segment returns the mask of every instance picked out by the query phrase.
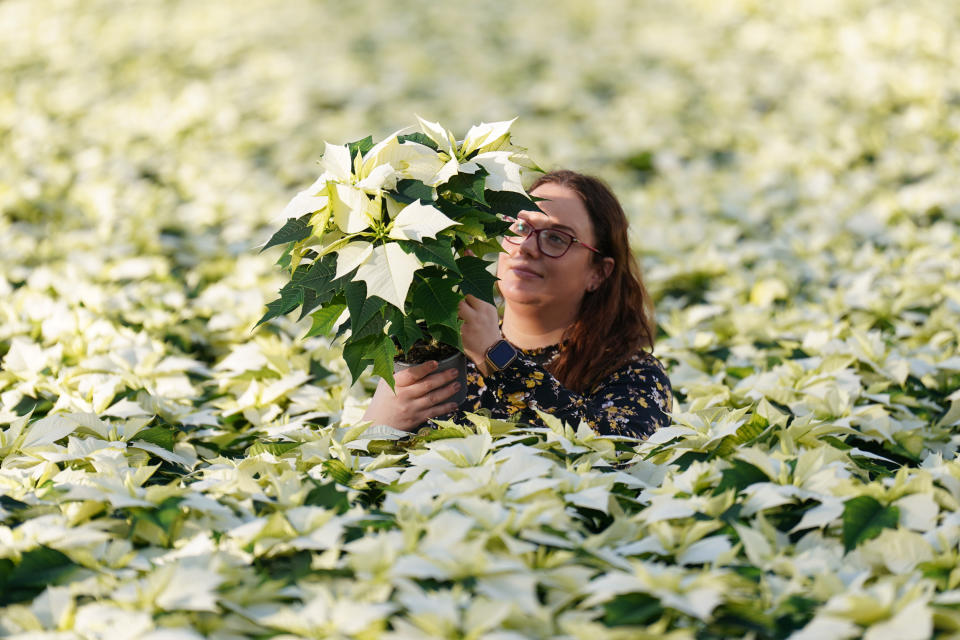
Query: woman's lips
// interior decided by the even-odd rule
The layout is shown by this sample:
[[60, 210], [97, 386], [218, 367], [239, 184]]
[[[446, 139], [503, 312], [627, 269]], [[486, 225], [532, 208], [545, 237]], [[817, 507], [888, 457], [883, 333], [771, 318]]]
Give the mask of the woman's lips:
[[539, 279], [543, 277], [540, 274], [527, 267], [519, 265], [510, 266], [510, 270], [518, 277], [522, 279]]

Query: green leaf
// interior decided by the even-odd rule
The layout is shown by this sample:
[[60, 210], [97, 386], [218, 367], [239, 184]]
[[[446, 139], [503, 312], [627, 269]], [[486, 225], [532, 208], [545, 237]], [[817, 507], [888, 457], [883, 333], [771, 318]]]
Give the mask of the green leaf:
[[333, 340], [338, 340], [346, 335], [349, 330], [350, 324], [349, 317], [347, 320], [339, 324], [337, 327], [336, 333]]
[[419, 434], [419, 440], [422, 442], [434, 442], [439, 440], [463, 438], [466, 434], [463, 430], [456, 428], [443, 427], [439, 428], [434, 428], [426, 427]]
[[430, 239], [426, 240], [422, 243], [409, 243], [418, 259], [425, 265], [439, 265], [460, 275], [460, 269], [456, 262], [455, 256], [450, 239], [441, 237], [435, 240]]
[[246, 449], [246, 456], [252, 456], [264, 453], [268, 453], [275, 456], [280, 456], [300, 446], [300, 442], [282, 441], [274, 442], [258, 441]]
[[[710, 454], [706, 452], [692, 451], [687, 451], [674, 460], [671, 464], [677, 465], [680, 470], [683, 471], [687, 470], [692, 463], [697, 462], [701, 462], [710, 459]], [[680, 441], [679, 437], [676, 441]]]
[[466, 245], [471, 244], [482, 238], [486, 238], [486, 230], [483, 224], [479, 222], [476, 218], [470, 217], [462, 219], [459, 226], [451, 227], [448, 231], [448, 235], [451, 230], [454, 236]]
[[280, 255], [275, 264], [285, 271], [289, 271], [290, 266], [292, 262], [292, 244]]
[[728, 435], [720, 440], [714, 447], [710, 453], [712, 458], [721, 458], [728, 459], [735, 453], [738, 447], [735, 435]]
[[485, 194], [485, 198], [488, 205], [492, 211], [498, 214], [512, 217], [516, 217], [521, 211], [538, 211], [534, 199], [519, 193], [511, 191], [494, 191], [488, 190]]
[[286, 314], [292, 311], [302, 304], [304, 299], [304, 291], [301, 287], [287, 283], [280, 291], [280, 298], [267, 304], [267, 311], [262, 318], [258, 321], [256, 327], [269, 320]]
[[749, 421], [738, 428], [734, 439], [737, 444], [746, 444], [756, 439], [766, 430], [769, 425], [768, 420], [755, 412]]
[[327, 476], [337, 483], [342, 485], [349, 486], [354, 474], [341, 460], [335, 459], [328, 459], [323, 462], [322, 466]]
[[486, 240], [477, 240], [465, 248], [476, 256], [481, 257], [485, 256], [488, 254], [498, 254], [503, 252], [503, 249], [499, 240], [495, 238], [490, 238]]
[[316, 485], [307, 495], [304, 501], [304, 506], [319, 506], [334, 511], [338, 514], [342, 514], [348, 510], [350, 505], [347, 493], [338, 490], [335, 482], [331, 482], [320, 484], [311, 478]]
[[135, 439], [156, 445], [172, 452], [175, 443], [176, 429], [168, 425], [158, 425], [139, 432], [135, 435]]
[[352, 336], [344, 343], [343, 350], [343, 357], [347, 365], [352, 377], [352, 381], [355, 382], [363, 372], [367, 365], [372, 363], [372, 359], [365, 357], [369, 346], [378, 337], [370, 335], [360, 340], [354, 340]]
[[433, 188], [418, 180], [410, 179], [403, 179], [398, 181], [395, 189], [395, 193], [391, 194], [396, 201], [405, 204], [409, 204], [417, 200], [427, 203], [432, 203], [436, 199]]
[[603, 625], [610, 627], [628, 625], [643, 625], [648, 624], [660, 617], [664, 610], [659, 600], [652, 596], [642, 593], [620, 594], [608, 602], [603, 603], [604, 614]]
[[733, 466], [722, 471], [722, 478], [714, 492], [714, 496], [731, 488], [739, 491], [752, 484], [760, 482], [766, 482], [770, 479], [765, 473], [755, 466], [744, 461], [735, 458], [730, 460]]
[[322, 303], [321, 299], [313, 290], [307, 289], [303, 289], [303, 294], [304, 298], [299, 316], [297, 320], [298, 322], [308, 315], [317, 307]]
[[392, 390], [394, 386], [393, 370], [394, 366], [394, 357], [397, 352], [393, 341], [389, 336], [381, 334], [381, 339], [372, 342], [364, 356], [373, 360], [373, 374], [382, 377], [390, 386]]
[[843, 519], [843, 539], [846, 552], [850, 551], [863, 542], [878, 536], [884, 528], [896, 528], [899, 521], [899, 509], [892, 505], [885, 507], [874, 498], [866, 495], [861, 495], [846, 501], [844, 506]]
[[438, 188], [441, 192], [448, 191], [460, 195], [469, 200], [485, 205], [487, 204], [484, 192], [485, 179], [489, 174], [484, 168], [480, 167], [474, 174], [464, 173], [458, 173], [453, 176], [443, 185]]
[[457, 259], [457, 263], [460, 268], [462, 275], [461, 290], [464, 295], [473, 295], [482, 300], [491, 304], [495, 304], [494, 295], [494, 288], [497, 278], [487, 270], [487, 266], [491, 263], [481, 258], [473, 256], [465, 256]]
[[369, 336], [383, 336], [386, 323], [383, 306], [381, 307], [362, 324], [355, 329], [351, 326], [351, 340], [360, 340]]
[[899, 465], [890, 462], [891, 469], [885, 466], [877, 461], [864, 456], [851, 456], [851, 460], [856, 463], [858, 467], [867, 471], [873, 479], [878, 478], [894, 476]]
[[295, 242], [308, 238], [312, 231], [312, 227], [307, 223], [312, 214], [308, 214], [298, 219], [289, 218], [281, 229], [277, 231], [261, 249], [261, 253], [274, 246]]
[[776, 614], [776, 630], [775, 637], [785, 638], [794, 632], [806, 626], [813, 618], [817, 609], [822, 603], [816, 599], [800, 595], [794, 595], [785, 599], [778, 608]]
[[7, 558], [0, 559], [0, 606], [23, 602], [31, 600], [49, 586], [58, 584], [79, 567], [67, 556], [59, 551], [45, 547], [39, 547], [22, 553], [18, 564]]
[[436, 151], [438, 150], [436, 143], [431, 138], [425, 134], [417, 131], [416, 133], [406, 134], [398, 136], [398, 140], [401, 144], [408, 141], [424, 145]]
[[157, 506], [149, 508], [133, 508], [132, 527], [132, 536], [158, 545], [169, 546], [176, 536], [176, 529], [185, 516], [184, 510], [180, 507], [180, 503], [185, 499], [181, 496], [172, 496], [167, 498]]
[[458, 226], [451, 227], [443, 231], [440, 235], [454, 236], [461, 240], [464, 245], [468, 246], [478, 242], [496, 242], [499, 246], [499, 239], [507, 233], [512, 221], [504, 220], [492, 214], [476, 209], [461, 210], [455, 215], [451, 215], [445, 211], [450, 218], [460, 223]]
[[456, 331], [460, 331], [460, 325], [457, 317], [459, 303], [464, 297], [454, 290], [455, 280], [448, 278], [439, 279], [433, 278], [425, 278], [419, 282], [413, 292], [412, 301], [417, 313], [430, 325], [442, 324]]
[[375, 316], [380, 315], [382, 320], [382, 311], [387, 303], [377, 296], [367, 296], [367, 288], [363, 281], [349, 282], [345, 287], [345, 295], [350, 317], [350, 327], [356, 340], [360, 337], [360, 332]]
[[25, 395], [21, 399], [12, 409], [19, 417], [34, 412], [34, 417], [38, 417], [44, 413], [40, 408], [45, 405], [49, 405], [47, 409], [52, 408], [52, 404], [48, 400], [40, 399]]
[[447, 199], [439, 199], [434, 205], [449, 217], [459, 222], [469, 220], [480, 221], [483, 215], [493, 215], [479, 210], [477, 203], [472, 203], [463, 201], [457, 202]]
[[394, 310], [394, 314], [391, 319], [390, 332], [393, 337], [399, 342], [401, 350], [405, 352], [409, 350], [417, 340], [423, 339], [423, 332], [414, 319], [409, 315], [404, 315]]
[[314, 381], [321, 381], [334, 373], [334, 372], [329, 369], [321, 362], [317, 360], [311, 360], [309, 368], [310, 375]]
[[335, 279], [337, 258], [335, 253], [331, 253], [323, 256], [318, 260], [308, 265], [300, 265], [291, 277], [291, 283], [311, 290], [321, 297], [340, 288], [347, 278]]
[[739, 380], [751, 375], [756, 370], [751, 366], [732, 366], [726, 368], [726, 373], [734, 379]]
[[357, 313], [350, 316], [351, 341], [355, 342], [371, 336], [383, 335], [386, 324], [385, 310], [389, 306], [378, 298], [372, 297], [363, 301], [361, 308], [357, 309]]
[[459, 330], [455, 330], [446, 325], [436, 324], [432, 325], [428, 325], [427, 330], [428, 334], [441, 342], [449, 345], [460, 351], [463, 351], [461, 335]]
[[831, 445], [836, 448], [843, 451], [847, 451], [853, 449], [853, 446], [840, 439], [835, 436], [827, 435], [820, 437], [820, 440]]
[[348, 143], [347, 145], [350, 155], [351, 161], [356, 157], [357, 153], [364, 155], [374, 146], [372, 136], [368, 136], [360, 140]]
[[333, 329], [337, 320], [348, 306], [344, 303], [331, 303], [314, 312], [311, 317], [313, 321], [311, 328], [304, 337], [309, 337], [329, 334]]
[[[741, 513], [743, 509], [743, 504], [734, 503], [729, 507], [720, 515], [719, 519], [731, 526], [741, 521]], [[706, 519], [710, 519], [708, 515]]]
[[29, 504], [6, 495], [0, 495], [0, 508], [10, 512], [20, 511], [29, 507]]

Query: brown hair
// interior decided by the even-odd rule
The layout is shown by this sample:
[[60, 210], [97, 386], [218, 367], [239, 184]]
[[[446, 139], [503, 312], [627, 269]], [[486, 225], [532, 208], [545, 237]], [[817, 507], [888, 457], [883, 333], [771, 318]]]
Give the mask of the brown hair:
[[628, 222], [623, 208], [609, 187], [601, 179], [567, 170], [551, 171], [537, 179], [529, 190], [550, 183], [566, 187], [578, 194], [588, 212], [594, 231], [594, 245], [601, 253], [593, 255], [594, 264], [600, 264], [605, 256], [614, 259], [613, 269], [596, 290], [586, 292], [581, 303], [577, 319], [564, 333], [564, 347], [549, 368], [564, 386], [579, 393], [587, 392], [602, 379], [625, 364], [641, 349], [653, 349], [655, 330], [652, 302], [643, 284], [639, 267], [631, 251], [627, 234]]

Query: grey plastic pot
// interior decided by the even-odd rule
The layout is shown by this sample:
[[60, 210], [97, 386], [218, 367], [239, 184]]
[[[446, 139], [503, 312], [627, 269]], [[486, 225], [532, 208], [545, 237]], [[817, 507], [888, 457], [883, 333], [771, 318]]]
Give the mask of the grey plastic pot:
[[[462, 353], [458, 353], [454, 355], [439, 361], [438, 366], [435, 372], [438, 372], [453, 368], [458, 369], [458, 375], [457, 379], [460, 384], [460, 389], [450, 397], [450, 401], [456, 402], [458, 406], [464, 402], [466, 398], [466, 389], [467, 385], [466, 370], [466, 356]], [[417, 365], [398, 361], [395, 361], [394, 368], [395, 373]]]

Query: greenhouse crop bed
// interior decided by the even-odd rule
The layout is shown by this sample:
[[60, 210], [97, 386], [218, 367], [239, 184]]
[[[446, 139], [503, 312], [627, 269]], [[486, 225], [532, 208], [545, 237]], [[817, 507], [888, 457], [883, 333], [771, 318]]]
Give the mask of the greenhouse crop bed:
[[[0, 636], [20, 638], [470, 638], [734, 638], [903, 640], [960, 637], [960, 153], [960, 5], [945, 1], [758, 3], [744, 0], [476, 3], [175, 2], [0, 1], [0, 565]], [[545, 418], [544, 428], [473, 416], [402, 437], [360, 422], [376, 381], [368, 374], [352, 385], [337, 341], [304, 337], [310, 322], [281, 317], [253, 330], [282, 281], [275, 252], [256, 253], [289, 198], [313, 180], [325, 140], [338, 144], [413, 121], [414, 114], [463, 126], [518, 116], [513, 135], [543, 167], [568, 166], [606, 177], [625, 203], [661, 330], [654, 353], [666, 364], [676, 395], [672, 425], [639, 444]]]

